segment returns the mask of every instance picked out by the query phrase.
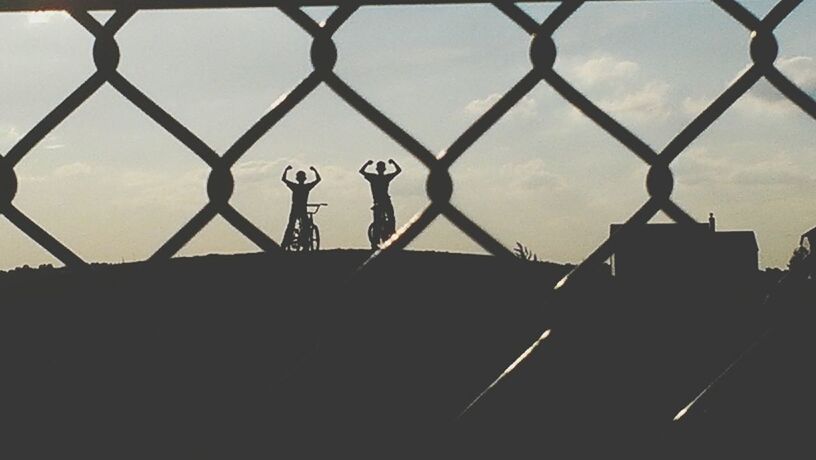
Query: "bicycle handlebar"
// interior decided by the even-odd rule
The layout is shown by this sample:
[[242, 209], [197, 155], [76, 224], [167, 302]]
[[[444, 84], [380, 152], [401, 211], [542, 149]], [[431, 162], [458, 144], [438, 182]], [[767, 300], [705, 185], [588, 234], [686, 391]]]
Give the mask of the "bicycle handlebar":
[[307, 208], [314, 208], [314, 211], [312, 211], [313, 214], [318, 212], [320, 208], [324, 206], [328, 206], [328, 204], [326, 203], [314, 203], [312, 204], [306, 204]]

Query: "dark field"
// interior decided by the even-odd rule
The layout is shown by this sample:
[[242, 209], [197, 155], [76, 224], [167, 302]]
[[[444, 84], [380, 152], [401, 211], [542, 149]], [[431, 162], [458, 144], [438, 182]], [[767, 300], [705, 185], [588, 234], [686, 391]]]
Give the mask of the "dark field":
[[[673, 279], [647, 290], [618, 287], [607, 273], [590, 274], [554, 305], [548, 291], [568, 269], [554, 264], [500, 261], [493, 257], [405, 252], [384, 260], [364, 275], [351, 277], [368, 252], [329, 251], [307, 256], [213, 256], [153, 264], [98, 266], [79, 272], [51, 270], [0, 275], [2, 340], [2, 410], [5, 458], [529, 458], [576, 458], [614, 454], [642, 458], [733, 458], [758, 453], [813, 452], [808, 436], [813, 427], [812, 325], [813, 286], [803, 284], [774, 309], [759, 306], [773, 279], [767, 275], [737, 286], [715, 280], [704, 286], [685, 286]], [[778, 326], [739, 367], [678, 424], [672, 417], [771, 324]], [[553, 332], [514, 373], [461, 419], [456, 416], [546, 329]]]

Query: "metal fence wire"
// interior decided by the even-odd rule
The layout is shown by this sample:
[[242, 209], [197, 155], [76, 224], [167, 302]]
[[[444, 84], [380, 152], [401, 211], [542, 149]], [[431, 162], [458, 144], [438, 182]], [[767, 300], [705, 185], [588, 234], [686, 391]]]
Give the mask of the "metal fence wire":
[[[333, 70], [338, 57], [333, 35], [361, 6], [423, 4], [483, 4], [488, 2], [459, 0], [131, 0], [4, 0], [0, 5], [0, 12], [55, 10], [65, 10], [94, 37], [93, 58], [97, 70], [18, 141], [6, 154], [0, 157], [0, 214], [68, 267], [84, 267], [88, 264], [14, 205], [17, 188], [16, 165], [52, 131], [106, 83], [110, 85], [211, 167], [206, 186], [209, 202], [149, 258], [153, 261], [169, 260], [219, 214], [265, 252], [275, 253], [283, 249], [229, 203], [235, 185], [231, 168], [262, 137], [321, 84], [325, 84], [342, 99], [421, 162], [428, 169], [426, 189], [431, 201], [360, 267], [358, 272], [368, 270], [369, 263], [407, 246], [435, 220], [443, 216], [490, 253], [501, 258], [514, 258], [513, 253], [450, 202], [455, 182], [449, 171], [452, 165], [503, 116], [539, 84], [547, 84], [650, 167], [646, 180], [647, 200], [628, 220], [554, 287], [553, 297], [563, 296], [582, 274], [612, 257], [620, 240], [636, 226], [644, 225], [661, 210], [677, 223], [695, 223], [694, 219], [672, 200], [674, 181], [670, 165], [703, 132], [763, 77], [801, 109], [816, 121], [816, 101], [774, 67], [779, 49], [773, 30], [801, 4], [803, 0], [781, 0], [761, 20], [735, 0], [710, 0], [749, 31], [752, 65], [660, 151], [655, 150], [576, 89], [552, 68], [559, 50], [552, 34], [586, 2], [569, 0], [539, 0], [535, 3], [560, 3], [541, 24], [512, 1], [498, 1], [491, 4], [530, 35], [530, 70], [446, 149], [436, 155], [344, 81]], [[116, 70], [121, 56], [115, 34], [140, 10], [161, 9], [276, 7], [312, 37], [311, 59], [314, 70], [228, 148], [219, 154]], [[334, 6], [338, 9], [321, 25], [299, 8], [310, 6]], [[549, 329], [486, 390], [496, 384], [547, 337]], [[91, 10], [116, 10], [104, 25], [90, 15]], [[676, 416], [681, 418], [723, 375], [719, 376]], [[776, 289], [784, 289], [785, 279]]]
[[[539, 84], [546, 84], [651, 167], [646, 178], [647, 200], [628, 220], [557, 285], [553, 294], [560, 295], [587, 269], [602, 263], [614, 254], [617, 243], [637, 226], [644, 225], [661, 210], [677, 223], [696, 222], [672, 198], [674, 182], [670, 165], [689, 145], [763, 77], [803, 111], [816, 121], [816, 102], [774, 66], [779, 51], [774, 29], [801, 4], [803, 0], [781, 0], [761, 20], [735, 0], [710, 0], [749, 32], [751, 65], [730, 86], [658, 152], [591, 101], [554, 70], [558, 49], [552, 34], [587, 1], [570, 0], [540, 0], [536, 2], [560, 3], [541, 24], [510, 0], [491, 3], [530, 36], [530, 70], [444, 151], [434, 154], [339, 77], [333, 70], [339, 56], [332, 36], [361, 6], [423, 4], [482, 4], [487, 2], [460, 0], [86, 0], [2, 0], [0, 12], [54, 10], [65, 10], [94, 37], [93, 58], [97, 70], [0, 158], [0, 213], [29, 237], [69, 267], [86, 266], [86, 262], [14, 206], [18, 183], [14, 167], [45, 137], [104, 85], [108, 84], [187, 147], [211, 168], [206, 185], [209, 202], [151, 256], [153, 262], [172, 258], [218, 214], [263, 250], [272, 253], [281, 251], [280, 245], [229, 204], [235, 186], [231, 168], [252, 146], [319, 86], [323, 83], [370, 122], [402, 146], [427, 168], [427, 192], [431, 203], [416, 215], [359, 269], [366, 270], [369, 263], [408, 245], [436, 219], [443, 216], [495, 257], [514, 258], [513, 253], [451, 203], [454, 182], [449, 169], [491, 127]], [[140, 10], [167, 9], [276, 7], [312, 37], [311, 56], [313, 71], [220, 155], [126, 78], [117, 69], [121, 57], [115, 34]], [[334, 6], [338, 9], [321, 25], [299, 8], [310, 6]], [[90, 14], [91, 10], [116, 10], [107, 22], [101, 24]], [[533, 347], [546, 337], [546, 331]]]
[[[229, 204], [235, 186], [231, 168], [254, 144], [320, 85], [324, 84], [427, 167], [427, 192], [431, 203], [409, 221], [370, 261], [406, 246], [442, 215], [491, 254], [502, 257], [513, 257], [513, 253], [451, 203], [454, 182], [449, 169], [483, 135], [536, 86], [544, 82], [650, 166], [645, 183], [650, 198], [626, 221], [625, 225], [602, 244], [579, 265], [572, 276], [613, 256], [617, 242], [634, 226], [645, 224], [661, 210], [677, 223], [694, 223], [694, 219], [671, 199], [674, 182], [670, 164], [721, 115], [763, 77], [795, 104], [816, 120], [816, 101], [773, 66], [779, 52], [774, 30], [803, 0], [782, 0], [761, 20], [735, 0], [711, 0], [750, 32], [750, 55], [753, 62], [725, 91], [658, 152], [593, 103], [553, 69], [557, 54], [553, 33], [586, 2], [564, 0], [541, 24], [512, 1], [491, 3], [530, 35], [530, 70], [442, 153], [433, 153], [361, 95], [333, 71], [338, 55], [332, 36], [361, 6], [407, 4], [475, 4], [484, 2], [457, 0], [376, 0], [370, 1], [300, 0], [5, 0], [0, 6], [0, 12], [18, 11], [65, 10], [94, 37], [93, 58], [97, 70], [0, 158], [0, 214], [67, 266], [81, 266], [87, 263], [13, 205], [18, 183], [14, 167], [44, 138], [100, 88], [107, 83], [188, 148], [211, 168], [206, 186], [209, 202], [151, 256], [151, 260], [170, 259], [218, 214], [264, 251], [281, 251], [280, 245]], [[312, 71], [221, 155], [117, 71], [121, 53], [115, 35], [140, 9], [181, 8], [276, 7], [313, 38], [311, 50]], [[299, 8], [309, 6], [337, 6], [336, 11], [321, 25]], [[106, 23], [99, 23], [88, 11], [103, 9], [116, 11]], [[558, 288], [570, 280], [569, 275]]]

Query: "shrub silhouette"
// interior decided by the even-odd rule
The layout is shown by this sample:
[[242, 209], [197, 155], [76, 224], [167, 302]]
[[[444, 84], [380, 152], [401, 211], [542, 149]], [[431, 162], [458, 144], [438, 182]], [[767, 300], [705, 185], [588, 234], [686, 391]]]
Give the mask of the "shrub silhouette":
[[795, 270], [801, 265], [802, 265], [807, 258], [810, 254], [810, 251], [805, 247], [801, 245], [795, 249], [788, 263], [789, 270]]
[[527, 247], [518, 241], [514, 249], [514, 253], [518, 258], [527, 261], [539, 262], [538, 256]]

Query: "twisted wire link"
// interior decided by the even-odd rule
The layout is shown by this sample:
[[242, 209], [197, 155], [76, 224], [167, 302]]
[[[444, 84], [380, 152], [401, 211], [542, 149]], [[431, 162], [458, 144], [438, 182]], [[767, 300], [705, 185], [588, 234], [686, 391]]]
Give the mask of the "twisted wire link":
[[[92, 55], [97, 70], [20, 139], [0, 160], [0, 214], [67, 266], [85, 266], [84, 261], [13, 205], [19, 184], [14, 168], [31, 150], [106, 83], [112, 87], [210, 167], [206, 188], [209, 202], [151, 256], [151, 260], [169, 260], [218, 215], [264, 251], [274, 253], [282, 250], [278, 244], [230, 204], [235, 185], [231, 168], [270, 130], [322, 84], [418, 160], [428, 171], [426, 189], [430, 203], [412, 218], [356, 271], [365, 273], [375, 261], [406, 247], [442, 216], [489, 253], [510, 260], [514, 254], [451, 202], [455, 185], [449, 169], [488, 131], [542, 81], [650, 167], [645, 180], [648, 199], [633, 215], [557, 284], [549, 298], [557, 306], [588, 270], [601, 264], [613, 255], [620, 240], [661, 211], [678, 223], [693, 224], [696, 220], [672, 199], [674, 179], [670, 164], [763, 77], [810, 117], [816, 120], [816, 101], [774, 66], [780, 49], [773, 31], [799, 6], [803, 0], [781, 0], [761, 20], [735, 0], [712, 0], [722, 11], [749, 31], [751, 66], [658, 152], [574, 87], [554, 69], [558, 51], [553, 34], [588, 1], [616, 2], [621, 0], [536, 0], [559, 4], [540, 24], [513, 1], [493, 1], [492, 5], [531, 37], [529, 56], [532, 68], [448, 147], [436, 155], [343, 80], [334, 70], [339, 55], [333, 36], [362, 6], [405, 4], [463, 4], [486, 3], [466, 0], [121, 0], [3, 0], [0, 11], [65, 10], [95, 38]], [[117, 71], [121, 55], [115, 35], [140, 9], [254, 7], [275, 7], [312, 37], [310, 53], [313, 70], [239, 138], [221, 155]], [[307, 6], [333, 6], [338, 7], [323, 24], [317, 22], [300, 8]], [[116, 12], [102, 25], [88, 11], [111, 8]]]

